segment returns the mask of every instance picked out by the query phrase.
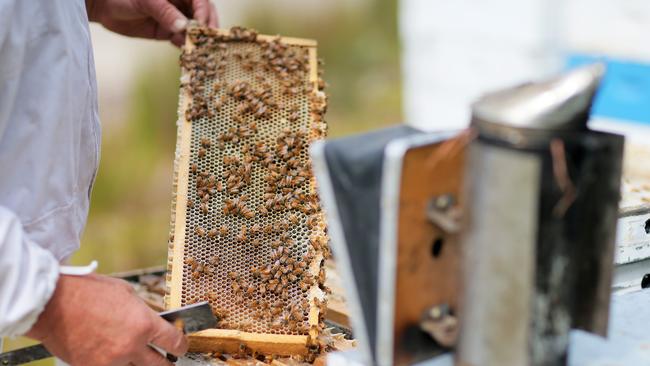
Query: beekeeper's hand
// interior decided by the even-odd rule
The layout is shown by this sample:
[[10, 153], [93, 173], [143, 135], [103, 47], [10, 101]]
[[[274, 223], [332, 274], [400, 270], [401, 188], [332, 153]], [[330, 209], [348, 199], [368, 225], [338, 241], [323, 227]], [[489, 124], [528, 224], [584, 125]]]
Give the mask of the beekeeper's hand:
[[186, 337], [180, 331], [160, 317], [145, 305], [135, 294], [131, 286], [125, 282], [98, 275], [82, 276], [69, 276], [61, 275], [54, 293], [35, 325], [26, 335], [42, 342], [51, 353], [73, 366], [123, 366], [127, 365], [146, 366], [173, 366], [160, 354], [148, 345], [154, 345], [174, 355], [181, 356], [186, 352], [188, 347]]
[[89, 20], [100, 23], [109, 30], [128, 36], [164, 40], [169, 40], [177, 46], [183, 45], [184, 37], [184, 31], [188, 22], [188, 18], [193, 18], [203, 25], [214, 27], [218, 27], [218, 20], [216, 8], [209, 0], [86, 0], [86, 4]]

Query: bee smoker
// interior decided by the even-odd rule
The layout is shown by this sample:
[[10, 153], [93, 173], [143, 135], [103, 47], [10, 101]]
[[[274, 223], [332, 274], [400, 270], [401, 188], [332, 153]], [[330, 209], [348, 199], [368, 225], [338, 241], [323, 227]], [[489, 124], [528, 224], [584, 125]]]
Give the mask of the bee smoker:
[[587, 124], [590, 108], [604, 71], [602, 65], [590, 65], [545, 82], [528, 84], [486, 95], [473, 105], [472, 128], [477, 136], [470, 144], [464, 189], [463, 258], [463, 289], [461, 311], [461, 330], [456, 361], [457, 366], [536, 366], [567, 365], [569, 330], [576, 328], [606, 335], [624, 139], [617, 135], [589, 130]]

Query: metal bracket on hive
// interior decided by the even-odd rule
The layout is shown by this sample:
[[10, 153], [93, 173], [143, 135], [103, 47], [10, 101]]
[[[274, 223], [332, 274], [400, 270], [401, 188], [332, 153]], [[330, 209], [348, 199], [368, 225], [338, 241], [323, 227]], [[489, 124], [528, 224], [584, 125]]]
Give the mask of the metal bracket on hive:
[[380, 274], [377, 352], [380, 365], [408, 365], [431, 358], [454, 347], [457, 330], [458, 300], [461, 250], [459, 239], [461, 189], [463, 182], [465, 151], [471, 137], [469, 133], [445, 132], [406, 137], [391, 142], [386, 148], [382, 189]]

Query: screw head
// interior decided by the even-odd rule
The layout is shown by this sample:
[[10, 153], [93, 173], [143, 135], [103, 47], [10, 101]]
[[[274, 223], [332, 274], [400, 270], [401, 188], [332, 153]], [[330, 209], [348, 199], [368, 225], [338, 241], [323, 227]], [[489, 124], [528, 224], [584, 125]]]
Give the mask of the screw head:
[[439, 210], [445, 210], [451, 207], [454, 203], [454, 199], [452, 195], [450, 194], [443, 194], [445, 195], [441, 195], [434, 198], [434, 207]]

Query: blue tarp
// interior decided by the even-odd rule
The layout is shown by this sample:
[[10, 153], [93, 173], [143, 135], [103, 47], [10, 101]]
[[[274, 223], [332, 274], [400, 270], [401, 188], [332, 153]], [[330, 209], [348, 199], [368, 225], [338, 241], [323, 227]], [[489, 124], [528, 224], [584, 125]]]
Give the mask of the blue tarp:
[[650, 124], [650, 64], [646, 63], [603, 56], [580, 54], [571, 54], [567, 60], [567, 70], [581, 65], [599, 61], [606, 63], [607, 71], [592, 111], [592, 116], [610, 118]]

